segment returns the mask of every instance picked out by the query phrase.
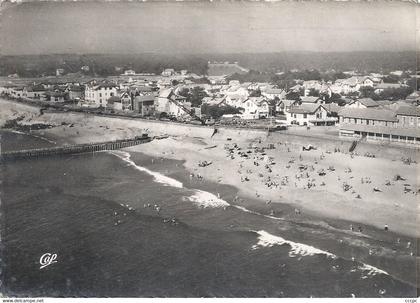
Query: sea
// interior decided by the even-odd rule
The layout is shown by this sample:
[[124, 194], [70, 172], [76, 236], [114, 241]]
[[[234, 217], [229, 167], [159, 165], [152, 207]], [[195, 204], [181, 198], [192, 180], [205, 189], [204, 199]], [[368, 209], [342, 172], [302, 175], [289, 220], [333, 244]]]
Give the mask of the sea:
[[[170, 160], [158, 155], [152, 157], [126, 150], [118, 150], [43, 158], [19, 160], [1, 163], [1, 291], [4, 296], [56, 297], [297, 297], [416, 297], [416, 240], [365, 225], [362, 232], [350, 231], [349, 222], [295, 214], [293, 207], [283, 202], [266, 203], [239, 196], [237, 190], [233, 187], [200, 179], [186, 171], [181, 161]], [[53, 141], [28, 134], [1, 130], [1, 151], [55, 146]]]

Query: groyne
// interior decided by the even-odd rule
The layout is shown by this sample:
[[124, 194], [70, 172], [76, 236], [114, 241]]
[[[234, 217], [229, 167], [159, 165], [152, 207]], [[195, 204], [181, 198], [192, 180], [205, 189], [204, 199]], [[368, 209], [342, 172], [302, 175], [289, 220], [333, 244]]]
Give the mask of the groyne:
[[52, 156], [74, 154], [93, 152], [97, 152], [107, 150], [113, 150], [120, 149], [137, 145], [149, 142], [153, 139], [148, 136], [143, 136], [141, 137], [137, 137], [133, 139], [127, 139], [104, 142], [84, 144], [67, 145], [65, 146], [44, 148], [24, 150], [11, 151], [0, 153], [0, 161], [4, 162], [7, 161], [11, 161], [21, 159], [25, 159]]

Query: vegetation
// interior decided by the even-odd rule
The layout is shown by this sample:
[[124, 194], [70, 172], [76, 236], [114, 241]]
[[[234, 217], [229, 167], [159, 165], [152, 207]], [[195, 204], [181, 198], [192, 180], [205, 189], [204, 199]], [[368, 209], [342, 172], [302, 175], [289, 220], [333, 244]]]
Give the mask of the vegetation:
[[308, 96], [319, 97], [320, 95], [320, 91], [314, 88], [310, 88], [308, 94]]
[[301, 100], [300, 96], [302, 96], [297, 92], [291, 91], [286, 95], [286, 99], [291, 100], [299, 101]]
[[[146, 53], [142, 54], [90, 54], [86, 55], [68, 54], [35, 55], [13, 56], [0, 56], [0, 75], [5, 76], [16, 73], [22, 77], [36, 77], [50, 75], [55, 75], [56, 68], [64, 68], [66, 73], [82, 72], [81, 66], [89, 66], [89, 70], [82, 73], [92, 76], [104, 76], [117, 75], [128, 69], [132, 69], [138, 72], [159, 74], [166, 68], [173, 68], [177, 70], [185, 69], [199, 75], [205, 75], [207, 71], [207, 61], [239, 61], [240, 65], [251, 70], [241, 78], [241, 75], [232, 75], [231, 79], [243, 81], [252, 81], [275, 82], [288, 80], [291, 73], [295, 79], [310, 80], [316, 80], [323, 79], [327, 81], [333, 81], [338, 78], [344, 78], [349, 77], [336, 70], [357, 70], [361, 71], [370, 70], [380, 70], [389, 71], [397, 69], [405, 70], [410, 69], [415, 71], [416, 63], [416, 52], [382, 52], [379, 57], [377, 52], [346, 52], [334, 53], [294, 52], [284, 52], [286, 53], [237, 54], [179, 54], [175, 55]], [[302, 70], [296, 73], [286, 72], [286, 76], [280, 75], [280, 79], [272, 79], [278, 71], [287, 71], [296, 68]], [[284, 85], [287, 83], [283, 82], [276, 84]]]
[[203, 98], [208, 96], [204, 89], [199, 86], [197, 86], [190, 89], [186, 88], [182, 89], [178, 94], [184, 97], [185, 97], [187, 102], [190, 102], [193, 107], [197, 107], [201, 106]]
[[228, 80], [226, 81], [237, 80], [241, 82], [241, 83], [246, 82], [270, 82], [272, 76], [270, 73], [260, 72], [255, 70], [251, 70], [247, 73], [242, 74], [236, 73], [226, 78]]
[[391, 88], [385, 89], [379, 93], [375, 93], [375, 88], [369, 87], [362, 87], [360, 90], [361, 97], [366, 98], [370, 98], [374, 100], [397, 100], [404, 99], [414, 91], [413, 87], [407, 86], [409, 87]]
[[248, 95], [251, 97], [260, 97], [261, 95], [261, 91], [259, 89], [251, 91], [252, 92]]
[[201, 111], [202, 115], [210, 116], [214, 119], [218, 119], [221, 117], [226, 114], [240, 114], [240, 109], [227, 105], [221, 106], [217, 105], [213, 105], [203, 104], [201, 107]]

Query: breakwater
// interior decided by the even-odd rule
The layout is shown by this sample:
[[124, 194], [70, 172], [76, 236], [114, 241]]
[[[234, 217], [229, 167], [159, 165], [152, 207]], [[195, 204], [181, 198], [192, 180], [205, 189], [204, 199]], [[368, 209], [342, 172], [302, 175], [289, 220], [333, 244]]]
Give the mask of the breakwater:
[[146, 135], [140, 137], [136, 137], [132, 139], [126, 139], [111, 141], [104, 142], [83, 144], [67, 145], [58, 147], [54, 147], [34, 149], [23, 150], [13, 151], [4, 152], [0, 153], [0, 161], [10, 161], [20, 159], [24, 159], [40, 157], [82, 153], [93, 152], [97, 152], [105, 150], [115, 150], [119, 149], [133, 146], [149, 142], [153, 139]]

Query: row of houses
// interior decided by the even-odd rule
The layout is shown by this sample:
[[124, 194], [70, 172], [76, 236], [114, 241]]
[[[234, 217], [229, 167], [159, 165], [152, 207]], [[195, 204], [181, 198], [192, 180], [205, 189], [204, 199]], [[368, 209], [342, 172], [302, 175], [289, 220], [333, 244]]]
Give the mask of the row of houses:
[[84, 89], [84, 85], [75, 84], [71, 84], [57, 85], [40, 83], [38, 84], [34, 84], [22, 86], [16, 85], [5, 85], [0, 87], [0, 94], [3, 95], [18, 99], [19, 98], [26, 98], [35, 100], [57, 102], [62, 102], [70, 100], [75, 100], [79, 99], [83, 97]]
[[331, 97], [332, 94], [348, 95], [352, 94], [359, 93], [361, 89], [365, 87], [369, 87], [373, 89], [376, 94], [378, 94], [388, 89], [392, 89], [404, 87], [407, 87], [407, 85], [403, 83], [384, 83], [382, 77], [366, 76], [351, 76], [353, 77], [342, 79], [338, 79], [333, 82], [327, 82], [316, 80], [301, 81], [295, 86], [291, 89], [296, 91], [303, 90], [305, 96], [309, 95], [313, 89], [321, 94], [327, 95]]

